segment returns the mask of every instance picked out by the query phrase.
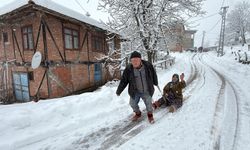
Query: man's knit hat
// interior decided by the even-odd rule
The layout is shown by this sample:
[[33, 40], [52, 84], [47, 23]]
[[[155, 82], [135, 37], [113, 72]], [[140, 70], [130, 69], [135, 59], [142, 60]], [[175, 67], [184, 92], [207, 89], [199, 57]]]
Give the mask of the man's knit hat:
[[141, 54], [139, 52], [135, 51], [131, 53], [130, 59], [135, 58], [141, 58]]

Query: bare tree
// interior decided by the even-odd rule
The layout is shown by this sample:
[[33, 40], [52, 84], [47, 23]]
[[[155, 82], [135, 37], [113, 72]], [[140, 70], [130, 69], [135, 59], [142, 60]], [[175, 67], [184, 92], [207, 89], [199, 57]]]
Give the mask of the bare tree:
[[160, 43], [159, 40], [168, 37], [164, 34], [170, 34], [173, 26], [178, 22], [183, 22], [185, 17], [190, 16], [196, 16], [202, 13], [201, 9], [202, 1], [204, 0], [99, 0], [99, 8], [106, 10], [110, 14], [111, 20], [107, 23], [110, 28], [115, 30], [119, 32], [128, 40], [133, 41], [133, 47], [147, 55], [148, 61], [153, 62], [155, 54]]
[[246, 1], [242, 1], [244, 2], [239, 2], [231, 12], [230, 11], [227, 18], [227, 22], [226, 29], [227, 40], [232, 41], [239, 40], [239, 38], [244, 45], [246, 42], [246, 33], [249, 32], [250, 32], [250, 3]]

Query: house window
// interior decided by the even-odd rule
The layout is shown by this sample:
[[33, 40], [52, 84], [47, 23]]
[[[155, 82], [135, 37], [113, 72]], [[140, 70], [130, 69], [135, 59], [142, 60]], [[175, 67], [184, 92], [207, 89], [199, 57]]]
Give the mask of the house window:
[[32, 26], [26, 26], [28, 27], [24, 27], [22, 28], [22, 32], [23, 46], [24, 50], [33, 50], [34, 48], [33, 35], [33, 31]]
[[103, 51], [103, 45], [102, 38], [97, 36], [93, 36], [95, 37], [92, 37], [92, 47], [93, 51]]
[[79, 49], [79, 31], [77, 30], [66, 28], [64, 28], [64, 38], [65, 48], [68, 49]]
[[102, 65], [99, 63], [95, 63], [94, 66], [94, 80], [96, 84], [99, 84], [102, 80]]
[[3, 34], [3, 42], [6, 43], [8, 42], [8, 34], [9, 33], [5, 32]]
[[33, 70], [32, 72], [28, 72], [28, 79], [32, 81], [34, 81], [34, 77]]

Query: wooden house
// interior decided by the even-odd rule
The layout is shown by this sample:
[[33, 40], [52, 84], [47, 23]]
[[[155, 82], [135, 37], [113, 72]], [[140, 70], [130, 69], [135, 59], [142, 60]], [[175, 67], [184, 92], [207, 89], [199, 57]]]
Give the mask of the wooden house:
[[177, 23], [172, 27], [171, 31], [174, 36], [173, 36], [174, 38], [168, 42], [168, 48], [172, 51], [177, 52], [181, 52], [190, 48], [194, 48], [194, 36], [196, 32], [196, 30], [186, 30], [183, 24], [179, 23]]
[[[101, 23], [91, 18], [60, 5], [50, 0], [17, 0], [0, 10], [0, 72], [0, 95], [5, 102], [15, 101], [24, 102], [33, 100], [60, 97], [82, 92], [88, 90], [94, 89], [112, 79], [121, 76], [118, 70], [112, 76], [108, 71], [106, 64], [101, 58], [107, 56], [111, 47], [114, 51], [120, 48], [120, 44], [119, 35], [113, 33], [111, 34]], [[40, 52], [42, 56], [42, 61], [38, 68], [34, 69], [31, 66], [33, 56], [36, 52]], [[113, 38], [108, 37], [110, 34]]]

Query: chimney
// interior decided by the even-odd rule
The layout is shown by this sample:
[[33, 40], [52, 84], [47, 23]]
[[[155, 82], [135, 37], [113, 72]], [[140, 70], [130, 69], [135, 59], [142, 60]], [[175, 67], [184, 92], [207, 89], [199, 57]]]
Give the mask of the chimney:
[[36, 3], [32, 0], [29, 0], [28, 3], [29, 4], [34, 4]]

